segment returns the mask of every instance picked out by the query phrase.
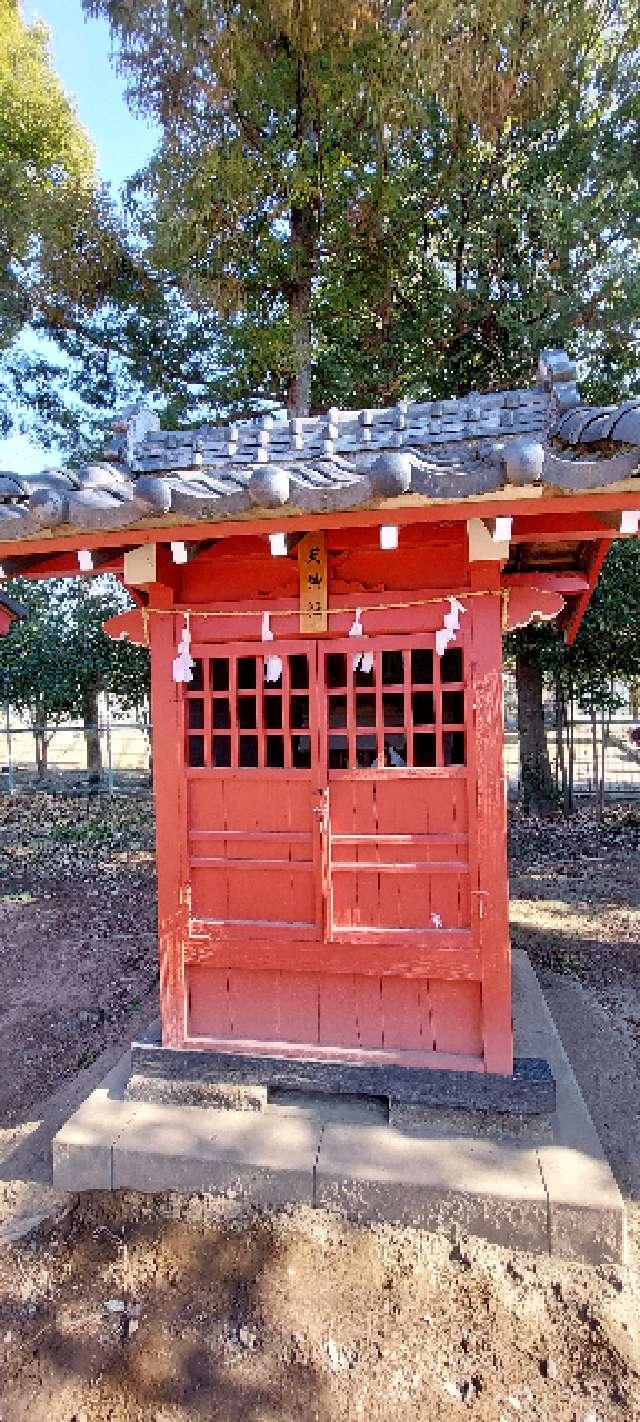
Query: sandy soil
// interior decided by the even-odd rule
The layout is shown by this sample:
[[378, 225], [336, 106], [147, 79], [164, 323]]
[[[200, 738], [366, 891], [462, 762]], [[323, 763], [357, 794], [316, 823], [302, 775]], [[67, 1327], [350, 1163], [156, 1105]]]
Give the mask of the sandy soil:
[[[317, 1210], [234, 1218], [231, 1203], [86, 1196], [61, 1219], [0, 1252], [0, 1422], [162, 1422], [312, 1419], [325, 1422], [473, 1417], [491, 1422], [517, 1418], [588, 1422], [640, 1419], [640, 1289], [635, 1248], [626, 1266], [599, 1270], [415, 1231], [351, 1226]], [[0, 801], [0, 1016], [1, 1026], [0, 1125], [17, 1123], [46, 1094], [152, 1010], [154, 1000], [153, 877], [148, 806], [120, 802], [87, 811], [72, 801], [55, 805], [44, 798], [41, 804]], [[637, 873], [640, 812], [616, 809], [598, 834], [587, 817], [551, 829], [515, 819], [512, 826], [513, 942], [531, 953], [627, 1200], [636, 1239], [640, 1188], [638, 1105], [640, 1098], [640, 886]]]

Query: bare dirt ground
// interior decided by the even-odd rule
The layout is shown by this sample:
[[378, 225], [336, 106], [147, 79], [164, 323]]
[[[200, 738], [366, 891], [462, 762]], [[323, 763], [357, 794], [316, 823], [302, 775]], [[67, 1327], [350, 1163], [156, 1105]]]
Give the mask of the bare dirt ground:
[[[640, 1188], [640, 889], [638, 870], [640, 809], [610, 810], [601, 833], [584, 813], [567, 826], [512, 822], [513, 938], [533, 959], [630, 1209], [632, 1244], [628, 1265], [598, 1270], [556, 1259], [517, 1254], [471, 1239], [453, 1240], [409, 1230], [360, 1227], [310, 1209], [235, 1217], [230, 1202], [91, 1195], [72, 1202], [64, 1216], [0, 1251], [0, 1422], [236, 1422], [448, 1419], [469, 1416], [488, 1422], [519, 1418], [587, 1422], [640, 1419], [640, 1289], [636, 1247]], [[38, 1113], [38, 1102], [154, 1014], [156, 987], [151, 813], [147, 802], [117, 801], [101, 805], [41, 796], [0, 800], [0, 1137]]]
[[99, 1056], [110, 1041], [121, 1041], [154, 1012], [157, 977], [153, 819], [149, 798], [97, 800], [77, 796], [33, 794], [0, 797], [0, 1124], [6, 1126], [21, 1120], [26, 1110]]

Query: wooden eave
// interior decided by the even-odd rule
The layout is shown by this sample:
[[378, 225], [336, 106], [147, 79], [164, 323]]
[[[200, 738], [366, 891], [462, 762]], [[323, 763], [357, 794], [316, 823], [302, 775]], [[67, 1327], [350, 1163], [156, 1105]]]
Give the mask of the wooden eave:
[[[392, 521], [400, 526], [419, 522], [446, 524], [474, 518], [513, 517], [512, 542], [561, 542], [568, 539], [597, 541], [604, 536], [616, 536], [609, 516], [640, 506], [640, 481], [628, 480], [619, 488], [555, 496], [538, 485], [504, 489], [492, 494], [446, 501], [429, 501], [412, 494], [378, 501], [374, 506], [335, 513], [306, 514], [283, 507], [276, 512], [251, 514], [220, 521], [143, 520], [138, 526], [107, 530], [85, 531], [65, 527], [0, 542], [0, 562], [20, 565], [19, 575], [47, 577], [63, 571], [49, 569], [50, 560], [60, 555], [77, 553], [79, 549], [121, 551], [150, 543], [167, 544], [174, 540], [199, 543], [204, 539], [264, 535], [286, 528], [287, 532], [375, 527]], [[35, 568], [35, 558], [45, 561]], [[106, 561], [98, 571], [108, 571]], [[69, 571], [77, 572], [77, 562]]]

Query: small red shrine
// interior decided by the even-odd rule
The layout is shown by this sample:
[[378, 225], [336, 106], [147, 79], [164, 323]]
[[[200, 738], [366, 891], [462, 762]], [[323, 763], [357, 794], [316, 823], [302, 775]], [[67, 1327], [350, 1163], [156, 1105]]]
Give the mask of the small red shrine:
[[563, 352], [546, 351], [533, 387], [300, 419], [267, 415], [257, 421], [164, 433], [150, 410], [134, 409], [120, 422], [102, 463], [28, 478], [0, 477], [0, 559], [6, 576], [41, 578], [83, 572], [113, 572], [132, 593], [137, 609], [111, 621], [109, 631], [150, 645], [164, 1057], [208, 1053], [213, 1063], [297, 1063], [513, 1076], [502, 716], [502, 637], [532, 619], [558, 617], [569, 639], [574, 637], [612, 539], [637, 533], [640, 507], [640, 402], [598, 410], [579, 403], [573, 365]]

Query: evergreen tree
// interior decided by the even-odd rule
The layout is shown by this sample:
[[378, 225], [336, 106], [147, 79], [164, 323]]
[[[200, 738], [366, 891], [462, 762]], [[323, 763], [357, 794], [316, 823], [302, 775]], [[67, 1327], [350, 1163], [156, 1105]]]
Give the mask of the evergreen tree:
[[[513, 246], [528, 239], [516, 215], [532, 121], [556, 106], [557, 96], [590, 86], [602, 26], [610, 11], [594, 0], [568, 5], [552, 0], [402, 5], [375, 0], [220, 0], [145, 0], [84, 0], [86, 11], [106, 15], [112, 23], [132, 102], [159, 122], [163, 136], [157, 157], [139, 181], [139, 211], [152, 262], [214, 329], [219, 376], [209, 366], [202, 394], [237, 412], [260, 400], [285, 402], [293, 414], [337, 398], [372, 398], [446, 386], [447, 391], [486, 375], [482, 351], [497, 372], [509, 363], [516, 339], [486, 308], [501, 309], [503, 268], [516, 304]], [[511, 180], [509, 223], [494, 221], [494, 202], [508, 172]], [[454, 301], [448, 292], [454, 270]]]
[[28, 714], [35, 741], [38, 775], [46, 774], [48, 745], [59, 723], [79, 716], [84, 725], [88, 771], [92, 779], [98, 779], [101, 767], [98, 696], [107, 691], [125, 708], [140, 709], [148, 700], [148, 653], [125, 641], [113, 641], [102, 631], [105, 620], [131, 605], [128, 595], [113, 578], [76, 578], [43, 582], [15, 579], [6, 587], [26, 611], [26, 618], [12, 627], [10, 635], [0, 640], [0, 697], [14, 709]]

